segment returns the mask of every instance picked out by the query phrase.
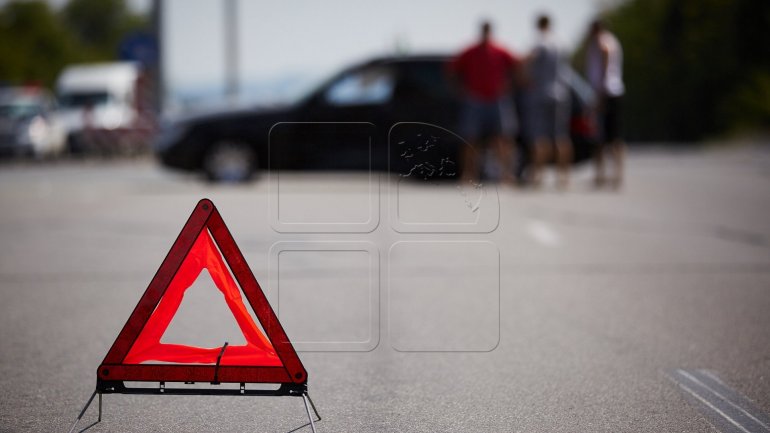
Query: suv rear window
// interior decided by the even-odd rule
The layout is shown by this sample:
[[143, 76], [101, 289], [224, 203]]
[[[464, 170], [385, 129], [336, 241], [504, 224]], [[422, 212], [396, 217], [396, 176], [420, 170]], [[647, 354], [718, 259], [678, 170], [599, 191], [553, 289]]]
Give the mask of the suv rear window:
[[388, 102], [391, 98], [394, 86], [394, 78], [390, 69], [382, 67], [369, 67], [362, 69], [350, 72], [331, 84], [326, 92], [325, 97], [328, 103], [339, 106], [351, 105], [382, 104]]

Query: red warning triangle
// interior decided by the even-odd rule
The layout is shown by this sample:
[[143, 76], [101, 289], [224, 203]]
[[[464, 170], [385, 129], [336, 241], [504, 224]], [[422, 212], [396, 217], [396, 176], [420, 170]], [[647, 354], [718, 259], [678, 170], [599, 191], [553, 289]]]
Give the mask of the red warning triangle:
[[[189, 251], [156, 308], [124, 359], [122, 363], [135, 364], [151, 361], [186, 363], [215, 364], [219, 358], [220, 365], [242, 365], [283, 366], [269, 340], [261, 332], [248, 312], [242, 300], [239, 288], [233, 279], [213, 241], [207, 229], [203, 230]], [[228, 346], [223, 353], [221, 347], [205, 348], [182, 345], [161, 343], [161, 339], [180, 306], [186, 291], [195, 281], [204, 269], [208, 270], [210, 276], [222, 294], [246, 341], [244, 346]]]
[[[249, 383], [307, 383], [307, 373], [259, 285], [216, 208], [210, 200], [204, 198], [198, 204], [142, 297], [98, 369], [97, 376], [100, 381], [218, 382]], [[185, 292], [195, 281], [204, 269], [208, 272], [227, 304], [246, 341], [244, 345], [208, 348], [162, 343], [161, 339], [180, 306]], [[256, 325], [241, 297], [241, 289], [265, 332]]]

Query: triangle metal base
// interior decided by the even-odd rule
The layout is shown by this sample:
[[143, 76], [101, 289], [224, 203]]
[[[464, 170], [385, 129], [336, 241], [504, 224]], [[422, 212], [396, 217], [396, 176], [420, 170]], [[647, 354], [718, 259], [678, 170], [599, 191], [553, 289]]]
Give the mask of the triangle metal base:
[[[249, 390], [245, 388], [245, 383], [241, 383], [239, 389], [194, 388], [167, 388], [164, 382], [159, 382], [159, 387], [126, 387], [122, 381], [111, 382], [98, 380], [97, 386], [67, 433], [73, 433], [95, 398], [98, 394], [98, 417], [97, 421], [84, 428], [80, 433], [102, 421], [102, 394], [154, 395], [209, 395], [232, 396], [289, 396], [302, 397], [304, 405], [312, 432], [316, 433], [315, 423], [322, 419], [315, 405], [308, 393], [306, 384], [283, 383], [276, 390]], [[309, 425], [306, 424], [291, 431], [296, 431]], [[311, 407], [316, 419], [311, 414]]]

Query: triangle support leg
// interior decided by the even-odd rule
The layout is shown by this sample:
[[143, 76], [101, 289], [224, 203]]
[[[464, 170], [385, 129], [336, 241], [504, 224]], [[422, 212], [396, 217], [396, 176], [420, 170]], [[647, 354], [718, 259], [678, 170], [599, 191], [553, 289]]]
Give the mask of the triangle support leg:
[[81, 411], [69, 430], [68, 433], [72, 433], [75, 429], [77, 425], [84, 415], [87, 410], [90, 406], [98, 392], [99, 395], [99, 404], [98, 402], [99, 410], [99, 414], [97, 423], [101, 421], [102, 409], [102, 395], [96, 388]]
[[315, 421], [319, 421], [322, 419], [317, 409], [314, 404], [313, 400], [310, 398], [309, 393], [305, 392], [304, 395], [306, 397], [310, 404], [317, 418]]
[[[306, 392], [302, 394], [303, 401], [309, 420], [311, 428], [313, 433], [316, 433], [316, 430], [314, 422], [316, 421], [320, 421], [320, 417], [314, 405]], [[318, 417], [318, 420], [314, 420], [312, 415], [310, 411], [310, 407], [308, 403], [309, 399], [311, 404], [313, 408], [313, 410]]]

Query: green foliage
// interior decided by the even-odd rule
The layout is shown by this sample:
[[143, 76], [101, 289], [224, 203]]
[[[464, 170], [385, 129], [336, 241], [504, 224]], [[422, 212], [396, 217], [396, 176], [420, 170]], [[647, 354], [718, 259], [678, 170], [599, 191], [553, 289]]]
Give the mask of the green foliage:
[[617, 35], [624, 47], [624, 69], [627, 88], [624, 123], [628, 138], [634, 140], [692, 140], [742, 130], [754, 130], [770, 127], [770, 31], [770, 2], [759, 0], [630, 0], [606, 12], [605, 19], [609, 28]]
[[741, 81], [726, 98], [726, 103], [721, 106], [720, 115], [726, 120], [729, 127], [729, 132], [739, 133], [752, 132], [758, 129], [770, 129], [770, 69], [757, 69], [745, 80]]
[[88, 51], [95, 60], [108, 60], [114, 57], [116, 50], [121, 39], [124, 35], [142, 25], [142, 22], [129, 12], [124, 0], [70, 0], [61, 13], [62, 20], [73, 33], [83, 48]]
[[32, 81], [37, 81], [47, 84], [53, 82], [61, 67], [77, 54], [73, 38], [44, 1], [14, 2], [6, 4], [0, 11], [0, 80], [21, 83]]
[[70, 63], [115, 60], [118, 45], [125, 34], [146, 27], [146, 18], [131, 13], [127, 8], [124, 0], [70, 0], [60, 12], [53, 11], [44, 0], [30, 1], [13, 1], [5, 4], [0, 10], [0, 82], [21, 83], [35, 81], [51, 87], [62, 68]]

